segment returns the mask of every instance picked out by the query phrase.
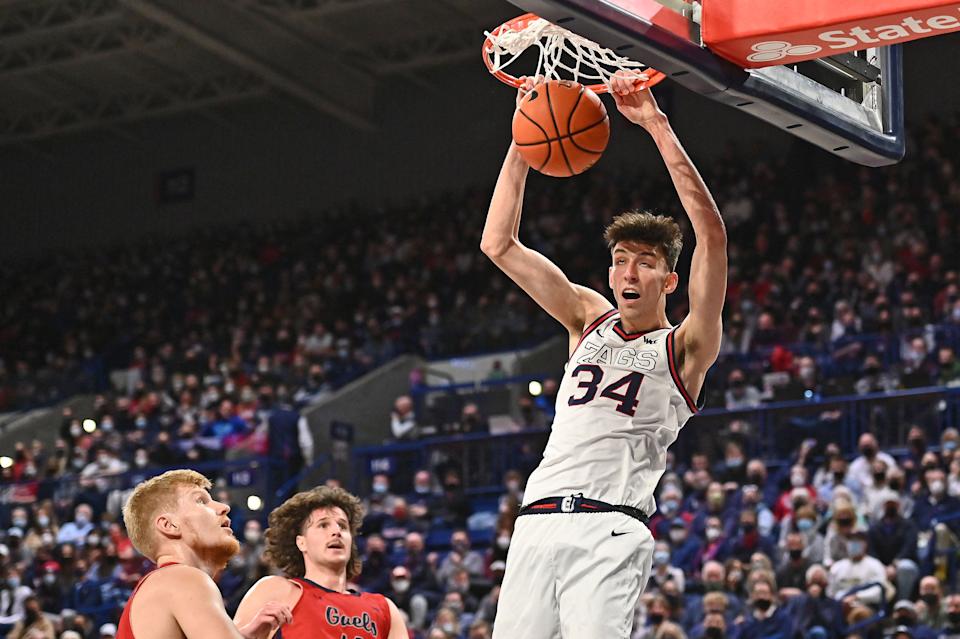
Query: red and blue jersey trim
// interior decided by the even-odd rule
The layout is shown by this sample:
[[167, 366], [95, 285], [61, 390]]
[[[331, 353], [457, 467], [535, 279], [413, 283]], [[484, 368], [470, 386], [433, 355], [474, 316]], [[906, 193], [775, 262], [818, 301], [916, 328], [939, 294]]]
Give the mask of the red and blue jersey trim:
[[659, 327], [648, 331], [641, 331], [633, 333], [627, 333], [623, 328], [620, 320], [618, 320], [613, 327], [614, 332], [625, 341], [631, 341], [639, 338], [655, 330], [659, 330]]
[[679, 370], [675, 358], [675, 348], [674, 341], [676, 332], [679, 327], [679, 325], [670, 331], [667, 337], [667, 357], [669, 370], [672, 378], [680, 393], [684, 399], [689, 409], [695, 414], [699, 413], [700, 409], [691, 397], [685, 387], [679, 375]]

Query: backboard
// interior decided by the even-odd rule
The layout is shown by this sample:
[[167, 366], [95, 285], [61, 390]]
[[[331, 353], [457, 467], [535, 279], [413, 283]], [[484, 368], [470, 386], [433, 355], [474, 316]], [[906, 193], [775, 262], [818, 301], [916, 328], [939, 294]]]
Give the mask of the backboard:
[[713, 53], [702, 44], [700, 33], [700, 5], [676, 0], [510, 0], [513, 4], [635, 60], [643, 61], [686, 88], [743, 111], [852, 162], [870, 166], [894, 164], [904, 156], [905, 144], [903, 129], [902, 60], [899, 44], [785, 65], [745, 70]]

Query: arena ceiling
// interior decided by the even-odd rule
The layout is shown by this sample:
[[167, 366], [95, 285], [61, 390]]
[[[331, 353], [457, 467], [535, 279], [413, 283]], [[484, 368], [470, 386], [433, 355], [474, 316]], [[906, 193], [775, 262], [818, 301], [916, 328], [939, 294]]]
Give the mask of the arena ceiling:
[[360, 129], [373, 129], [373, 105], [377, 84], [392, 75], [429, 85], [423, 70], [478, 57], [483, 32], [518, 12], [505, 2], [489, 0], [0, 0], [0, 145], [20, 144], [82, 130], [103, 129], [123, 134], [128, 122], [190, 112], [213, 119], [221, 119], [228, 106], [242, 101], [273, 99], [294, 100]]

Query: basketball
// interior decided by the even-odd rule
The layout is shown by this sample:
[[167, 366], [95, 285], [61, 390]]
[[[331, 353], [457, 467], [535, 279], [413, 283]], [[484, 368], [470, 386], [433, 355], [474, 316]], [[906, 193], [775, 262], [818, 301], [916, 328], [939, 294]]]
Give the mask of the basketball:
[[609, 119], [603, 104], [597, 94], [578, 83], [564, 80], [556, 80], [537, 85], [522, 99], [513, 119], [512, 134], [521, 155], [532, 168], [546, 175], [554, 177], [568, 177], [582, 173], [595, 164], [607, 146], [609, 135]]

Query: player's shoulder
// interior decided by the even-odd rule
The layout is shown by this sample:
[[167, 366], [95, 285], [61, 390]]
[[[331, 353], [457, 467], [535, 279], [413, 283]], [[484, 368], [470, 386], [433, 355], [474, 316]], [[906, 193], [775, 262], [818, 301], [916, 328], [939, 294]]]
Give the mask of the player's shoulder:
[[582, 312], [582, 319], [583, 325], [579, 327], [581, 332], [585, 332], [589, 328], [591, 324], [604, 315], [612, 315], [616, 310], [605, 296], [591, 288], [576, 283], [574, 286], [578, 294], [580, 300]]
[[302, 586], [296, 582], [283, 576], [275, 575], [270, 575], [259, 579], [250, 589], [247, 594], [249, 596], [254, 596], [264, 601], [282, 601], [293, 607], [299, 600], [303, 590]]
[[148, 575], [140, 589], [142, 589], [170, 583], [176, 583], [189, 586], [203, 584], [214, 584], [212, 578], [205, 572], [198, 568], [184, 564], [170, 564], [172, 565], [163, 566], [156, 568]]

